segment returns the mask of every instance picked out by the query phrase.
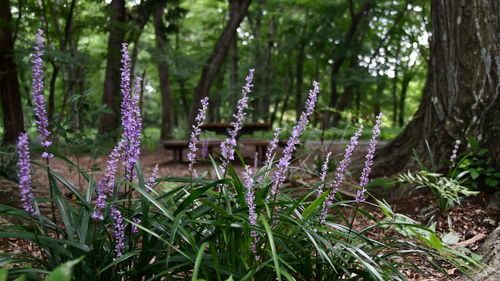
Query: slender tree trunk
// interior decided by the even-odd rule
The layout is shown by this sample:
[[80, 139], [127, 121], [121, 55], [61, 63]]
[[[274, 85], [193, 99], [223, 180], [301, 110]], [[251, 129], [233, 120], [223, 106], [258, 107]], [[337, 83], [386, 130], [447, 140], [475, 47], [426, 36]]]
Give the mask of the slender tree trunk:
[[164, 10], [165, 6], [163, 5], [157, 7], [153, 13], [154, 24], [156, 44], [156, 48], [161, 54], [156, 61], [158, 69], [160, 84], [160, 88], [162, 104], [161, 135], [161, 140], [167, 140], [172, 138], [173, 125], [174, 123], [171, 93], [169, 82], [169, 71], [166, 59], [164, 54], [166, 53], [167, 49], [166, 29], [163, 21]]
[[[375, 175], [391, 174], [415, 164], [411, 160], [412, 150], [416, 151], [425, 162], [429, 161], [429, 154], [435, 159], [448, 159], [452, 149], [452, 142], [457, 139], [465, 140], [468, 136], [478, 139], [480, 147], [488, 149], [496, 168], [500, 170], [500, 146], [498, 142], [500, 135], [500, 96], [499, 88], [500, 82], [500, 41], [497, 34], [500, 29], [500, 4], [495, 0], [470, 0], [465, 4], [452, 0], [432, 0], [431, 5], [432, 27], [431, 53], [428, 76], [421, 103], [413, 119], [398, 137], [378, 151], [375, 161]], [[436, 163], [437, 167], [446, 167], [446, 162]]]
[[[332, 114], [332, 118], [331, 125], [335, 127], [342, 117], [341, 112], [347, 109], [351, 106], [352, 102], [353, 95], [353, 91], [355, 87], [356, 86], [354, 82], [351, 82], [345, 86], [344, 90], [340, 99], [337, 103], [335, 107], [336, 111]], [[359, 64], [359, 62], [357, 58], [357, 56], [352, 56], [349, 65], [349, 69], [353, 70], [357, 68]]]
[[109, 25], [109, 32], [107, 52], [107, 61], [104, 84], [104, 90], [102, 98], [102, 102], [109, 109], [113, 112], [104, 114], [101, 118], [99, 131], [102, 133], [114, 131], [118, 128], [120, 115], [120, 69], [121, 45], [125, 40], [125, 31], [124, 27], [125, 21], [125, 0], [113, 0], [109, 6], [111, 14]]
[[59, 68], [53, 60], [52, 62], [53, 71], [52, 73], [49, 85], [48, 109], [47, 115], [49, 120], [52, 120], [54, 115], [55, 109], [55, 89], [56, 85], [57, 77], [59, 73]]
[[[350, 15], [351, 17], [351, 22], [349, 27], [344, 37], [343, 44], [339, 47], [333, 63], [330, 70], [330, 96], [329, 107], [334, 109], [338, 101], [337, 80], [336, 82], [337, 76], [344, 62], [347, 57], [349, 51], [358, 33], [359, 26], [364, 19], [369, 16], [369, 12], [374, 4], [373, 1], [364, 1], [359, 11], [356, 13], [353, 12], [353, 7], [354, 5], [353, 0], [349, 0], [351, 11]], [[331, 120], [329, 116], [327, 116], [327, 120]]]
[[374, 99], [373, 102], [373, 117], [376, 118], [376, 117], [381, 111], [381, 100], [386, 86], [386, 82], [385, 77], [378, 73], [377, 78], [377, 86]]
[[273, 123], [275, 119], [279, 101], [276, 101], [272, 115], [269, 114], [271, 102], [272, 93], [270, 87], [272, 76], [272, 54], [274, 47], [274, 38], [276, 29], [275, 24], [275, 19], [274, 17], [269, 20], [267, 36], [267, 46], [265, 54], [265, 64], [264, 71], [265, 73], [263, 89], [264, 94], [263, 101], [263, 117], [264, 121], [268, 122]]
[[360, 89], [356, 87], [355, 92], [355, 115], [357, 119], [356, 120], [358, 123], [360, 120], [360, 118], [362, 114], [361, 109], [361, 96]]
[[296, 90], [295, 99], [295, 105], [296, 117], [297, 121], [299, 119], [302, 112], [302, 97], [303, 75], [303, 68], [305, 56], [305, 42], [301, 42], [299, 46], [299, 48], [296, 59], [296, 85], [295, 92]]
[[19, 86], [17, 75], [16, 66], [14, 59], [14, 43], [12, 35], [12, 18], [9, 0], [0, 0], [0, 97], [2, 105], [4, 134], [2, 141], [3, 144], [14, 144], [20, 133], [24, 131], [24, 123]]
[[284, 116], [288, 108], [288, 106], [289, 100], [292, 95], [294, 86], [294, 74], [292, 68], [288, 68], [289, 70], [288, 74], [289, 78], [289, 83], [288, 94], [285, 95], [285, 98], [283, 104], [279, 121], [279, 126], [282, 126], [282, 121], [283, 123]]
[[230, 18], [226, 25], [213, 50], [211, 55], [203, 68], [201, 76], [195, 91], [189, 114], [189, 124], [193, 123], [196, 116], [196, 110], [199, 105], [199, 101], [203, 98], [209, 95], [210, 89], [216, 76], [219, 72], [223, 62], [234, 39], [235, 41], [236, 30], [247, 13], [251, 0], [229, 0], [229, 8], [235, 16]]
[[236, 104], [238, 96], [238, 92], [239, 87], [238, 83], [238, 42], [237, 37], [236, 35], [233, 41], [231, 49], [231, 53], [230, 74], [230, 96], [229, 100], [230, 100], [232, 104]]
[[405, 105], [407, 92], [412, 76], [411, 74], [406, 71], [403, 75], [402, 81], [401, 84], [401, 93], [399, 99], [398, 123], [400, 127], [403, 127], [404, 125]]
[[392, 80], [392, 90], [391, 94], [392, 98], [392, 122], [394, 127], [397, 126], [398, 110], [398, 109], [397, 88], [399, 71], [399, 67], [398, 62], [400, 51], [400, 45], [401, 45], [398, 40], [398, 43], [395, 58], [396, 58], [396, 62], [394, 72], [394, 77]]

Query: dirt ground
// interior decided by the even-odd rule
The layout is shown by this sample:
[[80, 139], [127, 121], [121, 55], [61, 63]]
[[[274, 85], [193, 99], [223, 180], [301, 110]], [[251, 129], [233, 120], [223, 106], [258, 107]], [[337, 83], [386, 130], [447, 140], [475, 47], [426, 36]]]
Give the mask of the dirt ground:
[[[438, 219], [436, 227], [437, 232], [443, 234], [452, 232], [459, 236], [461, 245], [473, 251], [477, 251], [488, 235], [499, 225], [499, 209], [485, 208], [490, 200], [491, 194], [482, 193], [477, 196], [468, 198], [460, 205], [450, 210], [447, 216], [443, 216]], [[174, 161], [172, 152], [160, 148], [153, 150], [143, 150], [140, 159], [145, 172], [144, 176], [148, 178], [153, 167], [157, 164], [159, 165], [159, 176], [188, 176], [186, 161], [181, 163]], [[433, 200], [432, 196], [428, 191], [405, 198], [394, 199], [388, 198], [389, 202], [395, 211], [406, 215], [421, 223], [425, 223], [429, 218], [426, 211]], [[340, 158], [344, 147], [338, 143], [323, 145], [316, 143], [308, 143], [308, 153], [299, 161], [293, 164], [312, 169], [316, 164], [316, 155], [324, 155], [327, 150], [332, 151], [336, 159]], [[103, 157], [95, 159], [87, 155], [80, 156], [74, 155], [68, 158], [83, 169], [87, 171], [98, 181], [103, 176], [107, 158]], [[65, 178], [73, 183], [82, 190], [86, 188], [84, 180], [78, 175], [77, 171], [62, 159], [51, 159], [50, 167]], [[35, 246], [20, 240], [0, 239], [0, 252], [8, 252], [23, 251], [34, 252], [38, 251]], [[37, 197], [49, 196], [46, 187], [46, 172], [40, 168], [35, 168], [33, 172], [34, 191]], [[430, 273], [431, 277], [423, 278], [411, 272], [407, 272], [410, 280], [446, 280], [443, 274], [429, 268], [423, 270]], [[245, 147], [240, 150], [247, 164], [254, 165], [255, 151], [253, 147]], [[206, 160], [199, 160], [195, 167], [200, 174], [206, 172], [213, 177], [211, 163]], [[456, 270], [449, 268], [448, 273], [453, 276], [460, 276]], [[362, 145], [359, 153], [366, 151], [366, 144]], [[371, 210], [375, 216], [379, 216], [376, 210]], [[243, 169], [241, 165], [236, 165], [237, 170]], [[308, 181], [305, 175], [303, 180]], [[184, 161], [186, 157], [184, 153]]]

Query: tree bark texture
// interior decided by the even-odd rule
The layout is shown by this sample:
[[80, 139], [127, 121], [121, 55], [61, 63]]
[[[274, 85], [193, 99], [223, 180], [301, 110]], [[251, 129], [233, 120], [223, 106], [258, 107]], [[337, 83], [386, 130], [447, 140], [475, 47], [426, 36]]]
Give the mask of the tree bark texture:
[[14, 59], [14, 41], [12, 35], [12, 18], [9, 0], [0, 0], [0, 97], [2, 105], [4, 134], [2, 141], [3, 144], [14, 144], [19, 134], [24, 131], [24, 123], [19, 86], [17, 75], [16, 65]]
[[[169, 72], [168, 65], [163, 55], [157, 60], [157, 64], [159, 76], [162, 105], [161, 134], [161, 140], [167, 140], [172, 138], [172, 133], [174, 124], [173, 121], [173, 112], [171, 92], [169, 81]], [[165, 26], [163, 20], [164, 11], [165, 5], [157, 7], [153, 14], [156, 44], [157, 50], [163, 53], [167, 51], [167, 42]]]
[[[468, 136], [478, 139], [480, 147], [489, 149], [497, 169], [500, 169], [500, 146], [498, 141], [500, 137], [500, 41], [498, 36], [500, 29], [500, 3], [495, 0], [473, 0], [467, 1], [445, 0], [434, 0], [431, 4], [432, 27], [431, 52], [428, 76], [421, 103], [413, 119], [399, 136], [379, 151], [375, 160], [376, 166], [374, 171], [376, 175], [391, 174], [414, 164], [410, 159], [414, 148], [424, 161], [429, 162], [429, 153], [435, 159], [448, 159], [452, 149], [453, 141], [457, 139], [465, 140]], [[435, 163], [444, 167], [447, 163]], [[430, 153], [426, 152], [429, 145]]]
[[114, 131], [119, 127], [120, 109], [120, 71], [121, 45], [125, 40], [125, 32], [124, 28], [125, 20], [125, 0], [113, 0], [109, 7], [111, 11], [107, 52], [107, 61], [104, 84], [104, 90], [102, 100], [103, 104], [105, 104], [107, 108], [112, 110], [112, 113], [106, 113], [101, 117], [99, 130], [101, 133]]
[[225, 27], [221, 35], [217, 41], [211, 55], [203, 67], [201, 76], [195, 91], [192, 103], [191, 103], [189, 123], [191, 125], [194, 121], [198, 106], [201, 99], [209, 95], [210, 89], [214, 80], [221, 68], [223, 62], [230, 48], [231, 44], [236, 37], [236, 31], [242, 21], [247, 13], [251, 0], [229, 0], [229, 6], [230, 12], [236, 16], [230, 18]]

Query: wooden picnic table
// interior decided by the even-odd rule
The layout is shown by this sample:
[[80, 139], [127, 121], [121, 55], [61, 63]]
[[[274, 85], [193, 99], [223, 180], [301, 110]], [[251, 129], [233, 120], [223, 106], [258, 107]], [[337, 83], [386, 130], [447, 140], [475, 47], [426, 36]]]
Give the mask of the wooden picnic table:
[[[164, 148], [173, 152], [174, 161], [183, 162], [183, 150], [188, 148], [189, 142], [186, 140], [169, 140], [162, 143]], [[270, 140], [252, 139], [246, 139], [242, 140], [238, 140], [238, 144], [245, 146], [255, 146], [255, 151], [259, 153], [259, 161], [263, 162]], [[223, 140], [200, 140], [198, 143], [198, 148], [203, 148], [201, 147], [206, 146], [209, 154], [211, 155], [214, 148], [219, 148]], [[280, 140], [278, 144], [281, 147], [285, 147], [287, 140]]]
[[[239, 135], [251, 134], [257, 131], [267, 131], [271, 130], [272, 126], [270, 123], [255, 122], [255, 123], [244, 123], [239, 133]], [[232, 127], [229, 123], [206, 123], [201, 126], [202, 130], [215, 132], [217, 134], [228, 134], [229, 130], [233, 128]]]
[[[183, 150], [187, 148], [189, 144], [187, 140], [167, 140], [162, 143], [164, 148], [173, 152], [174, 160], [181, 162], [183, 161]], [[244, 124], [239, 132], [238, 137], [245, 134], [251, 134], [257, 131], [269, 131], [273, 126], [269, 123], [264, 123], [257, 122], [253, 123], [248, 123]], [[246, 139], [244, 140], [238, 140], [238, 144], [244, 145], [255, 146], [255, 150], [259, 153], [259, 158], [263, 159], [270, 140], [250, 139]], [[207, 131], [215, 132], [216, 134], [227, 135], [232, 127], [229, 123], [206, 123], [201, 126], [201, 129]], [[206, 141], [200, 140], [198, 147], [206, 146], [210, 155], [214, 147], [216, 148], [220, 147], [222, 140], [212, 140]], [[281, 141], [279, 145], [282, 145]]]

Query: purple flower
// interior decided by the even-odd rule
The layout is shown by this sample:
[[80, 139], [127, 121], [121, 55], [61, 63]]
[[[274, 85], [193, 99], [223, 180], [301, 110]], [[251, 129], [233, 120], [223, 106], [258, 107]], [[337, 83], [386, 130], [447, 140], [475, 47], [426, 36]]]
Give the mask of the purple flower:
[[125, 169], [125, 178], [130, 181], [133, 181], [135, 174], [135, 164], [140, 154], [140, 142], [141, 138], [142, 122], [139, 104], [141, 84], [141, 79], [137, 77], [134, 82], [134, 92], [130, 87], [130, 60], [127, 49], [128, 44], [122, 44], [121, 92], [122, 96], [121, 111], [121, 122], [123, 127], [123, 131], [121, 139], [110, 153], [105, 175], [99, 182], [97, 188], [96, 210], [92, 214], [92, 218], [104, 220], [102, 212], [106, 204], [105, 200], [109, 197], [113, 195], [115, 186], [116, 174], [118, 166], [118, 161], [121, 157], [123, 161], [122, 163]]
[[[247, 204], [249, 211], [249, 223], [253, 226], [257, 225], [257, 220], [258, 216], [256, 212], [255, 197], [253, 188], [254, 184], [254, 180], [252, 177], [252, 171], [248, 165], [245, 166], [245, 171], [243, 172], [244, 184], [246, 190], [245, 195], [245, 200]], [[256, 246], [258, 234], [256, 231], [252, 230], [250, 233], [252, 237], [252, 241], [251, 248], [254, 254], [256, 254]], [[256, 255], [256, 260], [260, 259]]]
[[451, 168], [452, 167], [454, 167], [455, 163], [455, 159], [456, 159], [459, 147], [461, 143], [461, 141], [460, 140], [456, 140], [455, 143], [454, 148], [450, 157]]
[[33, 55], [32, 78], [33, 95], [34, 103], [35, 122], [38, 131], [41, 144], [44, 148], [43, 158], [49, 158], [53, 157], [53, 154], [47, 152], [48, 147], [53, 143], [49, 138], [51, 133], [48, 128], [49, 126], [47, 114], [45, 107], [44, 86], [44, 80], [43, 61], [42, 57], [44, 53], [44, 45], [43, 30], [38, 29], [38, 32], [36, 36], [36, 41], [37, 43], [34, 48], [35, 52]]
[[159, 170], [159, 166], [160, 165], [156, 164], [152, 171], [151, 175], [147, 183], [145, 184], [147, 192], [148, 191], [152, 191], [152, 188], [156, 180], [158, 171]]
[[299, 138], [305, 129], [309, 121], [308, 119], [310, 115], [314, 112], [315, 104], [316, 103], [319, 91], [319, 83], [315, 82], [313, 84], [313, 89], [309, 91], [309, 96], [305, 106], [305, 111], [303, 111], [299, 120], [292, 130], [291, 135], [283, 152], [283, 156], [276, 165], [276, 169], [273, 175], [274, 183], [271, 190], [271, 195], [275, 195], [286, 179], [285, 175], [286, 171], [290, 164], [291, 158], [292, 160], [292, 155], [296, 147], [300, 142]]
[[357, 194], [355, 199], [357, 203], [363, 202], [365, 201], [364, 194], [366, 191], [366, 187], [369, 182], [369, 175], [371, 171], [371, 167], [373, 164], [373, 160], [376, 148], [377, 142], [377, 137], [380, 136], [381, 130], [380, 132], [380, 127], [382, 120], [383, 114], [379, 113], [372, 131], [372, 137], [370, 141], [368, 153], [367, 152], [365, 163], [365, 167], [363, 168], [360, 180], [360, 185], [359, 183], [360, 190], [358, 190]]
[[325, 218], [329, 207], [333, 204], [333, 200], [340, 186], [344, 180], [344, 174], [349, 165], [351, 161], [351, 158], [356, 147], [358, 143], [358, 139], [362, 132], [363, 126], [360, 126], [353, 136], [351, 137], [350, 141], [345, 150], [343, 159], [342, 160], [337, 167], [335, 177], [333, 183], [329, 184], [328, 189], [332, 189], [323, 203], [322, 210], [320, 215], [320, 219], [321, 223], [325, 223]]
[[205, 159], [208, 157], [208, 140], [204, 140], [202, 141], [201, 156], [204, 160]]
[[104, 177], [99, 181], [97, 188], [96, 210], [92, 214], [92, 218], [102, 220], [104, 219], [102, 211], [105, 207], [106, 202], [105, 201], [108, 197], [113, 195], [115, 183], [117, 168], [118, 168], [117, 163], [120, 157], [124, 144], [122, 139], [114, 148], [110, 154], [109, 157], [108, 163]]
[[266, 166], [270, 164], [273, 154], [273, 153], [276, 148], [279, 141], [279, 135], [281, 131], [281, 127], [280, 129], [279, 127], [275, 129], [273, 138], [271, 142], [269, 144], [266, 152], [265, 161], [263, 165]]
[[209, 99], [207, 96], [200, 101], [202, 106], [199, 110], [198, 114], [195, 119], [195, 122], [192, 127], [192, 131], [190, 137], [189, 150], [190, 150], [187, 156], [189, 163], [189, 171], [192, 176], [193, 173], [193, 166], [196, 162], [196, 151], [198, 150], [197, 146], [199, 139], [198, 139], [201, 132], [201, 127], [206, 117], [206, 112], [208, 107]]
[[331, 152], [328, 152], [325, 158], [325, 160], [322, 166], [322, 172], [321, 170], [320, 180], [321, 182], [319, 186], [317, 191], [319, 197], [323, 192], [323, 190], [326, 184], [325, 182], [328, 169], [329, 159], [331, 155]]
[[128, 44], [124, 43], [122, 45], [122, 50], [121, 85], [120, 84], [122, 98], [121, 107], [121, 121], [123, 128], [123, 132], [122, 139], [124, 139], [126, 145], [122, 157], [124, 161], [123, 166], [124, 164], [126, 175], [126, 179], [132, 182], [135, 176], [135, 165], [140, 153], [142, 122], [139, 104], [142, 78], [138, 77], [135, 78], [133, 92], [132, 92], [130, 84], [130, 59], [127, 48], [128, 48]]
[[222, 163], [221, 168], [222, 173], [224, 173], [227, 166], [231, 160], [234, 160], [234, 150], [236, 146], [236, 138], [243, 125], [243, 120], [246, 114], [245, 110], [248, 106], [248, 95], [251, 91], [253, 78], [254, 69], [250, 69], [249, 74], [246, 78], [246, 84], [242, 90], [242, 97], [238, 100], [237, 107], [237, 113], [232, 116], [236, 119], [230, 124], [233, 128], [229, 133], [229, 138], [222, 142], [220, 147], [223, 158], [221, 160]]
[[257, 171], [259, 160], [259, 152], [255, 152], [254, 159], [254, 170]]
[[19, 158], [17, 163], [19, 170], [19, 186], [21, 194], [21, 201], [25, 210], [32, 216], [35, 216], [37, 213], [34, 207], [34, 196], [32, 191], [30, 171], [30, 163], [29, 142], [27, 133], [21, 133], [18, 139], [17, 146]]
[[113, 218], [113, 229], [114, 227], [113, 234], [114, 236], [116, 241], [115, 248], [115, 256], [116, 258], [120, 258], [122, 256], [122, 252], [125, 247], [125, 226], [123, 220], [123, 218], [121, 212], [117, 209], [115, 204], [112, 204], [110, 208], [111, 214], [112, 220]]
[[[139, 232], [139, 228], [135, 225], [132, 225], [131, 228], [132, 233], [136, 233]], [[141, 222], [142, 221], [138, 218], [132, 218], [132, 221], [137, 224], [140, 224]]]

